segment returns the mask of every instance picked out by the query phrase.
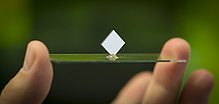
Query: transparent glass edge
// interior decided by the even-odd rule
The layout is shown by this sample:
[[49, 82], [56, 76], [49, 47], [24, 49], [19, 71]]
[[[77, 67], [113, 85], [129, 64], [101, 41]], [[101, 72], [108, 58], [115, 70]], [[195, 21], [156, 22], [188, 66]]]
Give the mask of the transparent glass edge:
[[[50, 54], [50, 59], [52, 62], [59, 63], [148, 63], [165, 62], [186, 62], [186, 60], [184, 59], [180, 59], [176, 60], [172, 59], [163, 59], [165, 60], [159, 59], [159, 57], [160, 53], [123, 53], [119, 54], [116, 55], [121, 58], [123, 56], [131, 56], [133, 57], [128, 57], [132, 59], [130, 60], [129, 61], [127, 57], [123, 57], [123, 60], [120, 59], [116, 60], [112, 60], [114, 61], [107, 59], [107, 56], [110, 54]], [[74, 59], [75, 60], [65, 59], [60, 59], [63, 57], [61, 56], [70, 57], [70, 56], [83, 57], [81, 58], [85, 57], [85, 60], [81, 60], [80, 58], [80, 60]], [[141, 54], [145, 59], [146, 60], [140, 59], [142, 60], [135, 59], [135, 57], [138, 58], [140, 57], [141, 59]], [[93, 60], [91, 58], [86, 60], [86, 57], [84, 56], [90, 56], [88, 57], [92, 56]], [[101, 58], [99, 57], [100, 55], [101, 57]], [[155, 56], [156, 58], [156, 59], [154, 58]], [[96, 60], [94, 59], [97, 58]]]

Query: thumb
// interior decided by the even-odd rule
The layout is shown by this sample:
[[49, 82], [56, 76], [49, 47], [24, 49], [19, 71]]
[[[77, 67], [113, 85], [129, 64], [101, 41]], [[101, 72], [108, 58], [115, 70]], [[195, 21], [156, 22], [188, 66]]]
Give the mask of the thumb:
[[37, 41], [33, 41], [28, 44], [28, 45], [27, 49], [23, 66], [14, 78], [10, 80], [10, 82], [6, 85], [1, 94], [0, 99], [0, 104], [26, 104], [26, 103], [30, 104], [35, 104], [42, 103], [49, 91], [51, 86], [53, 74], [52, 64], [51, 64], [49, 56], [49, 53], [46, 47], [42, 42]]

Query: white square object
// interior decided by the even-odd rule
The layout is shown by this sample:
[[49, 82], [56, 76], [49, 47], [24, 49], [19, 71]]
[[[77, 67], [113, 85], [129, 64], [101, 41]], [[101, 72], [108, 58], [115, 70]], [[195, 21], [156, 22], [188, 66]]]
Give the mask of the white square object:
[[101, 44], [106, 50], [109, 54], [117, 54], [117, 53], [122, 47], [125, 43], [119, 35], [113, 30], [112, 31]]

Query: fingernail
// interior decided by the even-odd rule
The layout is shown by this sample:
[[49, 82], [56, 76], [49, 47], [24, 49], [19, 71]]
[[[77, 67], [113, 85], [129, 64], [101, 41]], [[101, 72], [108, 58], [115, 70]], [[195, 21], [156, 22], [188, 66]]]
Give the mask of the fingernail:
[[31, 68], [34, 61], [33, 53], [29, 44], [26, 51], [26, 53], [23, 65], [23, 71], [29, 71]]

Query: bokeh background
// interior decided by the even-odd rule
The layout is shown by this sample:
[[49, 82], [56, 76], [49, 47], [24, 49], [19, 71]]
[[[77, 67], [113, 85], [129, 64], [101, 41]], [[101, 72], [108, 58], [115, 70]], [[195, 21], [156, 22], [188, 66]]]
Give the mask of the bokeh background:
[[[218, 69], [219, 33], [219, 6], [217, 0], [156, 0], [152, 1], [148, 0], [144, 1], [118, 1], [114, 0], [98, 1], [83, 1], [61, 0], [55, 0], [51, 1], [45, 0], [0, 0], [0, 57], [0, 87], [2, 90], [7, 83], [18, 71], [22, 66], [26, 47], [29, 41], [34, 40], [39, 40], [45, 43], [51, 53], [106, 53], [106, 51], [99, 45], [112, 29], [115, 29], [126, 42], [125, 46], [122, 48], [121, 53], [156, 53], [160, 52], [163, 45], [168, 39], [175, 37], [180, 37], [185, 39], [191, 44], [191, 57], [183, 83], [184, 84], [191, 72], [199, 68], [205, 68], [212, 72], [215, 78], [215, 86], [210, 98], [210, 104], [214, 104], [219, 103], [218, 99], [219, 91], [219, 73]], [[54, 77], [51, 90], [44, 103], [110, 103], [115, 97], [124, 84], [134, 75], [139, 72], [147, 70], [153, 72], [154, 63], [144, 64], [57, 64], [53, 63], [54, 71]]]

